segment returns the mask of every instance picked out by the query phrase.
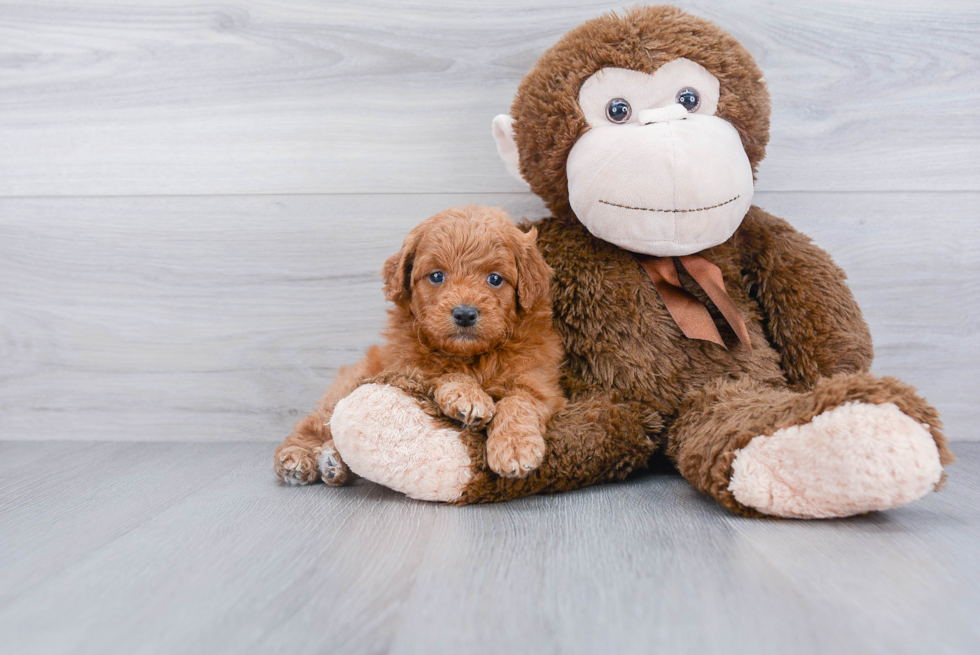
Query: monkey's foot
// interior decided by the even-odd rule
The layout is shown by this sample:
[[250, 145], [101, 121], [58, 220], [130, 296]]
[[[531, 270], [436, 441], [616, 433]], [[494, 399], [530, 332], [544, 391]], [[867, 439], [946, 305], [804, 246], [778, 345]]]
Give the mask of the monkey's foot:
[[820, 518], [841, 517], [897, 507], [922, 497], [936, 486], [942, 475], [939, 453], [928, 429], [903, 413], [893, 403], [875, 404], [852, 402], [825, 412], [806, 424], [778, 430], [770, 436], [757, 436], [735, 454], [729, 488], [738, 502], [769, 515], [794, 518]]
[[425, 413], [413, 398], [392, 386], [377, 384], [364, 384], [340, 401], [333, 412], [330, 424], [334, 445], [349, 468], [357, 475], [420, 500], [451, 502], [457, 500], [473, 476], [470, 457], [456, 430], [439, 427], [431, 417]]

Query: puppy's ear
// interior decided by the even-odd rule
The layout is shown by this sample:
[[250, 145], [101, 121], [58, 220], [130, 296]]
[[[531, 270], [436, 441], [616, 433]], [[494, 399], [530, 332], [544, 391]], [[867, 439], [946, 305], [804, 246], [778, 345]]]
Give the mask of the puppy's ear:
[[515, 255], [518, 275], [517, 286], [518, 301], [522, 310], [529, 311], [536, 304], [549, 296], [552, 271], [543, 258], [536, 245], [537, 232], [536, 228], [532, 228], [529, 232], [518, 237], [515, 247]]
[[406, 237], [400, 251], [389, 258], [385, 263], [382, 270], [382, 276], [384, 283], [383, 291], [387, 300], [395, 303], [408, 300], [411, 296], [411, 272], [417, 248], [421, 239], [421, 232], [417, 226]]

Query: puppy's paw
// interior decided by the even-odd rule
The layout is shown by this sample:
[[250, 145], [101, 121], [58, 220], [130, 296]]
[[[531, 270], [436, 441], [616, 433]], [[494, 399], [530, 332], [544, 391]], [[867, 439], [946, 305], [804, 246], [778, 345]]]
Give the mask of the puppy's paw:
[[318, 460], [318, 468], [323, 482], [332, 486], [344, 486], [350, 479], [351, 475], [351, 471], [343, 461], [331, 442], [326, 442], [322, 448]]
[[493, 399], [481, 389], [475, 386], [456, 384], [444, 384], [435, 393], [435, 400], [445, 415], [464, 424], [469, 427], [480, 427], [486, 425], [492, 419], [495, 405]]
[[493, 431], [489, 436], [487, 443], [487, 463], [494, 472], [503, 477], [518, 478], [527, 476], [540, 465], [544, 457], [546, 446], [543, 436], [536, 429], [518, 430]]
[[286, 483], [292, 485], [304, 485], [316, 482], [319, 477], [319, 471], [318, 466], [319, 448], [312, 450], [299, 446], [285, 446], [277, 450], [275, 457], [275, 467], [276, 475]]

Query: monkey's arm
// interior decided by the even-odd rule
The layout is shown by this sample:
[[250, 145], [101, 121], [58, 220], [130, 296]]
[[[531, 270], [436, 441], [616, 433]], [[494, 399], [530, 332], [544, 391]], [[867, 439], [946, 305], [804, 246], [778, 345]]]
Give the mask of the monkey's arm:
[[770, 339], [782, 356], [782, 364], [791, 385], [798, 389], [809, 389], [819, 378], [841, 373], [868, 372], [872, 361], [873, 351], [870, 331], [847, 284], [844, 272], [835, 265], [828, 254], [784, 221], [752, 206], [735, 236], [742, 259], [742, 267], [766, 319]]

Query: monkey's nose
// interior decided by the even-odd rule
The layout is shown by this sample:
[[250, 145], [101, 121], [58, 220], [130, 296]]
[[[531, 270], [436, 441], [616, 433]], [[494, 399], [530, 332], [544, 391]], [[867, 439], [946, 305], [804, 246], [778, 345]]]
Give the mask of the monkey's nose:
[[474, 307], [466, 305], [460, 305], [453, 308], [452, 315], [455, 323], [461, 327], [469, 327], [475, 324], [479, 316], [478, 310]]
[[676, 103], [667, 106], [642, 110], [637, 113], [638, 122], [642, 125], [647, 125], [660, 122], [683, 119], [688, 116], [688, 111], [683, 105]]

